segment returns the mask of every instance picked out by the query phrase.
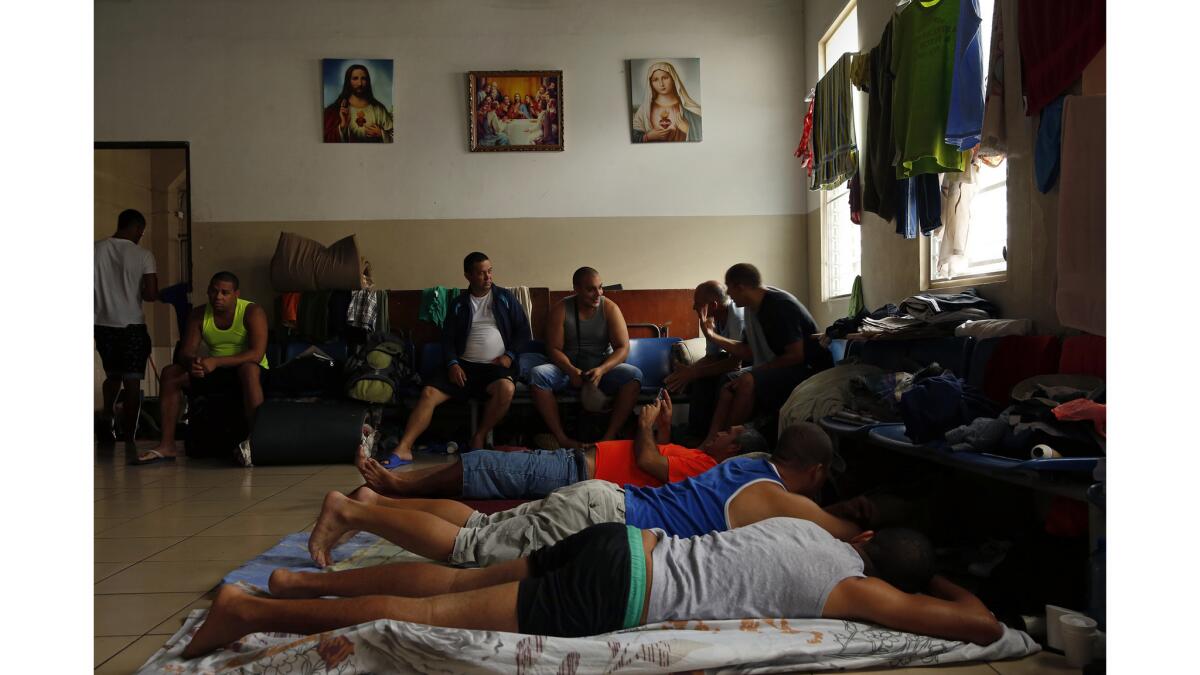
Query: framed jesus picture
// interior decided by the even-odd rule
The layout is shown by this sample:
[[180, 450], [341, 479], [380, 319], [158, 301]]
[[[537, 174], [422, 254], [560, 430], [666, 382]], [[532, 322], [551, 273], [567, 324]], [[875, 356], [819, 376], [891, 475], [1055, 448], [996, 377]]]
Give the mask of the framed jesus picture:
[[629, 71], [631, 98], [631, 138], [633, 143], [674, 142], [698, 142], [702, 140], [700, 93], [700, 58], [651, 58], [629, 60]]
[[469, 151], [474, 152], [539, 151], [563, 151], [563, 115], [562, 70], [543, 71], [472, 71], [468, 73]]
[[322, 59], [323, 140], [327, 143], [393, 143], [393, 59]]

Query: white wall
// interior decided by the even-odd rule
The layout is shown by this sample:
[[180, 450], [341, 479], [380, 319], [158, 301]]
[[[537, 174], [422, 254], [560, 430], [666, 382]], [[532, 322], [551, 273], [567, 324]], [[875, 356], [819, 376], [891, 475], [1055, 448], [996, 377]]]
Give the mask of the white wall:
[[[794, 0], [665, 0], [654, 2], [575, 0], [411, 0], [283, 1], [97, 0], [95, 8], [95, 136], [97, 140], [188, 140], [191, 144], [194, 220], [202, 222], [799, 214], [805, 211], [802, 171], [792, 152], [799, 138], [804, 91], [802, 3]], [[466, 149], [466, 70], [546, 68], [563, 70], [565, 152], [470, 154]], [[396, 143], [375, 148], [321, 143], [320, 59], [358, 56], [395, 59]], [[634, 147], [629, 141], [626, 59], [658, 56], [701, 58], [704, 140], [700, 143]]]

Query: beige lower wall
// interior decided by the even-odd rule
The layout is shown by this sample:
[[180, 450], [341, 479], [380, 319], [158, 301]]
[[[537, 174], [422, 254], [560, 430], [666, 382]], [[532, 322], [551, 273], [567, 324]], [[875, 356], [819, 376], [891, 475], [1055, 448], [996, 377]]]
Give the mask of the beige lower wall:
[[233, 271], [242, 280], [243, 298], [265, 302], [273, 297], [268, 268], [280, 231], [294, 232], [328, 244], [344, 236], [355, 233], [361, 254], [370, 260], [377, 288], [403, 289], [462, 284], [461, 259], [474, 249], [488, 253], [494, 265], [496, 282], [504, 286], [523, 285], [567, 289], [574, 269], [587, 264], [599, 270], [605, 284], [621, 283], [627, 288], [690, 288], [709, 278], [721, 278], [728, 265], [750, 261], [759, 267], [768, 283], [787, 289], [802, 300], [809, 296], [805, 215], [780, 216], [646, 217], [610, 218], [197, 223], [193, 225], [196, 292], [192, 302], [203, 302], [203, 289], [210, 275], [221, 270]]

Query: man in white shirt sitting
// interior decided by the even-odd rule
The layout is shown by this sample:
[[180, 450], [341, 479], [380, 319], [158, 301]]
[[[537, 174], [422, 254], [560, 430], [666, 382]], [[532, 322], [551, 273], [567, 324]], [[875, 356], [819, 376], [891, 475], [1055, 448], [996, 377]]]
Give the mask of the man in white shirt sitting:
[[142, 302], [153, 302], [159, 298], [155, 260], [152, 252], [137, 245], [146, 230], [146, 220], [138, 210], [128, 209], [119, 213], [116, 233], [111, 237], [94, 243], [94, 339], [106, 376], [103, 385], [103, 416], [106, 420], [113, 417], [116, 400], [123, 386], [121, 430], [127, 445], [133, 443], [140, 406], [141, 383], [151, 349], [151, 341], [144, 318]]
[[418, 403], [410, 415], [402, 438], [384, 467], [392, 468], [412, 461], [412, 448], [417, 438], [429, 425], [434, 408], [449, 399], [487, 398], [481, 421], [470, 442], [470, 448], [482, 448], [487, 435], [507, 413], [514, 394], [517, 355], [531, 338], [529, 320], [514, 294], [492, 283], [492, 265], [486, 254], [472, 251], [464, 260], [464, 275], [470, 286], [450, 302], [442, 329], [445, 370], [423, 387]]

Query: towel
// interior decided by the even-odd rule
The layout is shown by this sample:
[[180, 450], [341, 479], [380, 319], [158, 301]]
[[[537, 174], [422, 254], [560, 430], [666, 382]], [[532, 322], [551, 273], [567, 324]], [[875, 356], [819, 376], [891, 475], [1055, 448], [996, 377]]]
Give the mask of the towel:
[[437, 286], [423, 289], [419, 311], [417, 319], [429, 322], [441, 327], [445, 319], [452, 295], [457, 293], [456, 289], [442, 286]]
[[1105, 96], [1067, 96], [1063, 114], [1063, 133], [1060, 166], [1060, 188], [1058, 221], [1056, 309], [1060, 324], [1098, 335], [1106, 334], [1106, 195]]
[[847, 52], [838, 59], [817, 84], [813, 133], [816, 151], [815, 174], [812, 189], [832, 189], [838, 187], [857, 172], [858, 150], [856, 142], [849, 70], [853, 54]]
[[516, 297], [517, 301], [523, 309], [532, 329], [533, 311], [533, 303], [529, 288], [528, 286], [515, 286], [510, 289]]
[[366, 330], [370, 332], [375, 331], [379, 304], [379, 296], [376, 291], [366, 290], [353, 291], [347, 312], [346, 321], [348, 325]]

